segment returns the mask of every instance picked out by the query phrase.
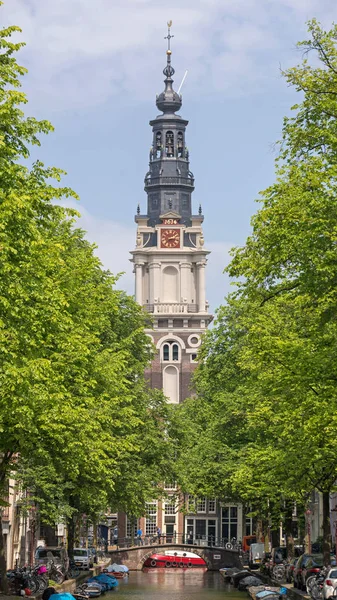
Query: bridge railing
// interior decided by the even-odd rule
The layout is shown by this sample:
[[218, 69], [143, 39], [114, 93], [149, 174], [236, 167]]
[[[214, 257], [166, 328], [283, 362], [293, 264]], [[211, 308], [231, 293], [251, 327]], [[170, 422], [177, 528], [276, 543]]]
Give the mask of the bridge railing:
[[158, 535], [143, 535], [141, 538], [133, 537], [118, 538], [115, 543], [118, 549], [128, 548], [138, 546], [151, 546], [180, 544], [185, 545], [223, 548], [228, 550], [241, 551], [241, 547], [240, 543], [230, 541], [226, 538], [219, 538], [211, 536], [196, 535], [175, 533], [171, 535], [161, 535], [159, 538]]

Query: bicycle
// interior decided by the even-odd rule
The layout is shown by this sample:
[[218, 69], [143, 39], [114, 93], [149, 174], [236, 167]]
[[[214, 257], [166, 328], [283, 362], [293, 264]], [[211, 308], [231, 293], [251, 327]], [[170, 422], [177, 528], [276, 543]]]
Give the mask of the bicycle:
[[282, 562], [281, 564], [275, 565], [272, 570], [272, 578], [280, 582], [285, 580], [286, 571], [285, 566]]
[[27, 588], [34, 594], [39, 591], [39, 578], [36, 574], [34, 570], [29, 569], [25, 568], [17, 568], [14, 570], [8, 571], [7, 574], [9, 589], [12, 593], [16, 594], [20, 593], [23, 589]]
[[315, 600], [321, 600], [323, 597], [323, 585], [328, 571], [327, 567], [323, 567], [320, 572], [307, 578], [306, 585], [306, 589], [308, 594]]
[[70, 579], [76, 579], [80, 574], [80, 570], [76, 565], [74, 561], [69, 561], [69, 567], [67, 573], [67, 578]]
[[65, 578], [65, 574], [61, 567], [59, 565], [55, 564], [54, 560], [50, 559], [47, 566], [48, 570], [49, 579], [53, 580], [54, 581], [58, 584], [60, 584], [64, 582]]
[[239, 542], [235, 539], [237, 538], [232, 538], [231, 541], [227, 541], [225, 545], [225, 547], [227, 550], [231, 550], [240, 551], [242, 547], [241, 542]]

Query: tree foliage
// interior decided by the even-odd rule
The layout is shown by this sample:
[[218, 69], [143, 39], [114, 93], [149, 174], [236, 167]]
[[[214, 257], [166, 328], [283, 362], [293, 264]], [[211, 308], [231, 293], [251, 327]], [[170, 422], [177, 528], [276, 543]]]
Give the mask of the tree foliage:
[[[302, 63], [284, 73], [285, 79], [301, 93], [301, 100], [293, 108], [293, 116], [285, 119], [280, 154], [276, 164], [276, 182], [261, 194], [260, 208], [252, 220], [252, 232], [243, 247], [234, 249], [228, 272], [237, 281], [236, 290], [228, 299], [228, 304], [219, 310], [215, 328], [206, 335], [196, 381], [200, 399], [181, 408], [186, 421], [196, 412], [199, 429], [191, 444], [184, 440], [192, 456], [202, 456], [197, 474], [187, 461], [183, 476], [185, 486], [193, 486], [196, 476], [211, 495], [223, 489], [223, 496], [257, 506], [262, 517], [270, 516], [271, 506], [277, 523], [288, 500], [306, 503], [312, 490], [317, 489], [323, 493], [325, 506], [337, 479], [336, 404], [337, 378], [335, 358], [337, 347], [336, 297], [337, 247], [336, 148], [337, 26], [326, 33], [314, 19], [308, 25], [310, 39], [298, 44], [304, 55]], [[325, 560], [329, 559], [330, 528], [329, 517], [325, 508], [324, 520]], [[318, 65], [309, 63], [313, 52]], [[209, 450], [209, 461], [205, 455], [205, 443]]]
[[[15, 475], [21, 486], [28, 488], [44, 519], [54, 522], [61, 518], [70, 520], [82, 513], [93, 519], [113, 504], [140, 508], [152, 494], [155, 480], [159, 480], [167, 469], [162, 454], [170, 443], [165, 427], [166, 406], [162, 395], [148, 390], [144, 380], [144, 371], [152, 352], [144, 332], [145, 322], [141, 308], [126, 294], [115, 289], [115, 277], [104, 270], [94, 252], [95, 248], [85, 240], [84, 233], [75, 226], [76, 212], [59, 205], [60, 200], [77, 194], [62, 185], [62, 170], [46, 167], [39, 161], [28, 168], [25, 163], [31, 144], [40, 145], [39, 134], [52, 132], [50, 123], [27, 117], [22, 108], [28, 101], [20, 89], [20, 79], [26, 70], [16, 62], [15, 54], [24, 44], [11, 42], [11, 37], [20, 28], [10, 27], [0, 31], [0, 387], [0, 500], [6, 503], [9, 477]], [[6, 581], [3, 548], [0, 548], [1, 581]]]

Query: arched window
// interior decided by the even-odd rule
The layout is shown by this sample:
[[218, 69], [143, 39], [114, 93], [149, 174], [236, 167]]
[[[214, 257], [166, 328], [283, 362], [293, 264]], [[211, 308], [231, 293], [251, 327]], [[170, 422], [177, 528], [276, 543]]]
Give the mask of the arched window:
[[174, 155], [174, 136], [173, 131], [167, 131], [166, 134], [166, 143], [165, 147], [166, 151], [166, 156], [169, 157], [173, 157]]
[[162, 347], [162, 358], [163, 362], [180, 362], [181, 356], [181, 349], [178, 343], [177, 343], [173, 341], [169, 341], [164, 343]]
[[178, 344], [173, 344], [172, 347], [172, 360], [174, 361], [178, 361], [179, 359], [179, 348]]
[[164, 394], [168, 399], [169, 403], [179, 403], [179, 374], [178, 369], [174, 366], [166, 366], [163, 372], [163, 390]]
[[160, 158], [161, 154], [162, 146], [162, 136], [161, 132], [157, 132], [156, 134], [155, 153], [156, 158]]
[[163, 361], [169, 361], [170, 359], [170, 345], [168, 344], [164, 344], [163, 349]]
[[177, 139], [177, 155], [179, 158], [183, 157], [183, 151], [184, 147], [183, 138], [183, 132], [178, 132]]

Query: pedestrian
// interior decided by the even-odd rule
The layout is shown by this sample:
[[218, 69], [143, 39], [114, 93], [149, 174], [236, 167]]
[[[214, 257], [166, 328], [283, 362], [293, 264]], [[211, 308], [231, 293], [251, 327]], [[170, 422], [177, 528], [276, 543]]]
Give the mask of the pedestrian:
[[137, 545], [143, 545], [143, 538], [142, 540], [143, 533], [141, 528], [139, 526], [139, 529], [137, 531]]
[[158, 544], [161, 544], [161, 531], [160, 527], [157, 527], [157, 534], [158, 540]]

